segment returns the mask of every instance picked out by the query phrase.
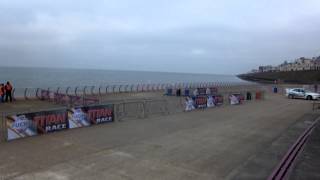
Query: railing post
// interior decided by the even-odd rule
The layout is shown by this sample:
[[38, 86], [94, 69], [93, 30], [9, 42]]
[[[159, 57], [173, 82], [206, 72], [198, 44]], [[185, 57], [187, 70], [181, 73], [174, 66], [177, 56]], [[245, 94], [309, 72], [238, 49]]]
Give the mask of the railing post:
[[37, 88], [36, 91], [36, 98], [40, 99], [39, 98], [38, 93], [39, 92], [39, 88]]
[[60, 88], [61, 87], [58, 87], [56, 93], [59, 94]]
[[86, 97], [86, 92], [87, 86], [85, 86], [83, 90], [84, 97], [85, 95]]
[[112, 93], [116, 93], [115, 92], [116, 85], [112, 85]]
[[94, 95], [94, 90], [95, 86], [92, 86], [91, 89], [91, 95]]
[[69, 95], [69, 91], [71, 87], [67, 87], [66, 91], [66, 95]]
[[101, 96], [101, 88], [103, 87], [99, 86], [99, 96]]
[[78, 88], [78, 85], [75, 89], [75, 95], [78, 96], [77, 92]]
[[125, 85], [125, 92], [129, 92], [128, 89], [129, 85], [127, 85], [129, 84]]
[[24, 96], [25, 100], [28, 100], [27, 94], [28, 88], [25, 88], [24, 92]]
[[119, 85], [118, 92], [121, 93], [121, 89], [122, 85]]
[[12, 98], [15, 102], [16, 99], [15, 98], [15, 88], [13, 88], [12, 93]]

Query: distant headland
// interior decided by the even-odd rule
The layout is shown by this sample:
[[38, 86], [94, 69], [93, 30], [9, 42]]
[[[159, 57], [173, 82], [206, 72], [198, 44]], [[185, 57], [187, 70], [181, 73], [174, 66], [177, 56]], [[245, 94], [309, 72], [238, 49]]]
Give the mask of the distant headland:
[[285, 61], [281, 64], [277, 66], [273, 66], [269, 65], [265, 66], [259, 66], [258, 69], [254, 69], [247, 73], [238, 75], [238, 77], [244, 80], [265, 83], [275, 83], [273, 82], [282, 83], [286, 83], [309, 84], [313, 84], [320, 83], [320, 56], [318, 57], [309, 58], [301, 57], [291, 62]]

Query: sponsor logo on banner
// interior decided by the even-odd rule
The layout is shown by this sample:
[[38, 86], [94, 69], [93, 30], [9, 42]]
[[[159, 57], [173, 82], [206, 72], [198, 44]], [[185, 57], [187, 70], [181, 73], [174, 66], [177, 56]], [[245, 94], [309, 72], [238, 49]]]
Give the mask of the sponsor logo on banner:
[[69, 124], [70, 128], [77, 128], [82, 127], [89, 126], [92, 124], [99, 124], [103, 123], [112, 122], [114, 121], [113, 106], [114, 105], [102, 105], [100, 106], [93, 106], [74, 108], [70, 110], [69, 110], [68, 114]]
[[90, 122], [87, 117], [85, 110], [85, 108], [72, 108], [72, 109], [68, 111], [68, 115], [69, 125], [70, 128], [76, 128], [90, 126]]
[[205, 96], [199, 96], [195, 97], [195, 104], [196, 108], [206, 108], [207, 106], [207, 97]]
[[63, 130], [68, 128], [68, 123], [66, 114], [66, 110], [59, 110], [57, 111], [46, 111], [34, 113], [30, 113], [15, 115], [7, 116], [6, 118], [7, 130], [7, 139], [10, 140], [16, 139], [24, 137], [32, 136], [40, 134], [43, 134], [51, 132]]
[[185, 111], [191, 111], [195, 109], [194, 104], [194, 102], [192, 98], [188, 97], [185, 99]]
[[113, 120], [113, 108], [109, 107], [96, 107], [88, 110], [87, 114], [88, 114], [89, 119], [92, 123], [97, 124], [109, 122], [112, 122]]
[[208, 96], [207, 101], [207, 106], [208, 108], [216, 106], [215, 105], [215, 101], [213, 97], [212, 96]]
[[230, 104], [233, 105], [242, 104], [244, 100], [244, 96], [242, 94], [238, 93], [234, 94], [232, 94], [229, 96]]
[[208, 96], [207, 101], [207, 107], [213, 107], [218, 106], [223, 104], [223, 96], [221, 95], [214, 95], [212, 96]]
[[198, 88], [198, 94], [201, 95], [206, 95], [206, 90], [208, 89], [204, 88]]
[[69, 128], [68, 127], [68, 123], [66, 113], [66, 111], [62, 111], [64, 112], [46, 113], [42, 114], [44, 115], [38, 115], [33, 117], [33, 120], [36, 125], [38, 130], [42, 133], [45, 133], [57, 131], [65, 129]]
[[215, 104], [216, 105], [222, 105], [224, 101], [223, 96], [221, 95], [215, 95], [213, 96]]

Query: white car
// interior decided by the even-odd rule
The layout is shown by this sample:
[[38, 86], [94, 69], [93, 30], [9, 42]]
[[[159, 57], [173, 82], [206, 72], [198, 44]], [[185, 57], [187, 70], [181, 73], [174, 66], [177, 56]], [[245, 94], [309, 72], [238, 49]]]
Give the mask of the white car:
[[309, 100], [319, 100], [320, 98], [320, 94], [318, 93], [311, 92], [309, 91], [304, 90], [306, 89], [300, 88], [294, 88], [292, 89], [286, 89], [286, 93], [287, 97], [293, 99], [295, 98], [299, 98]]

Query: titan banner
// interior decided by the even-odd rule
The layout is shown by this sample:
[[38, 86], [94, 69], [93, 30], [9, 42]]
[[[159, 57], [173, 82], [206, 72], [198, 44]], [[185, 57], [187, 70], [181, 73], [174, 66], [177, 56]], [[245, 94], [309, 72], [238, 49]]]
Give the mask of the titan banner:
[[114, 120], [113, 105], [102, 105], [98, 106], [92, 106], [73, 108], [68, 111], [69, 128], [77, 128], [89, 126], [92, 124], [98, 124], [110, 122], [113, 122]]
[[198, 96], [196, 97], [195, 98], [195, 107], [198, 108], [206, 108], [207, 106], [207, 96]]
[[245, 98], [243, 97], [245, 96], [239, 93], [234, 93], [236, 94], [231, 94], [229, 97], [230, 104], [233, 105], [242, 104]]
[[64, 109], [65, 110], [46, 111], [31, 113], [12, 115], [6, 117], [7, 132], [8, 138], [7, 136], [7, 140], [11, 140], [35, 135], [48, 133], [56, 131], [64, 130], [69, 128], [69, 124], [67, 118], [67, 111]]
[[223, 104], [223, 96], [221, 95], [211, 95], [207, 96], [199, 95], [201, 96], [197, 96], [190, 98], [192, 97], [187, 97], [185, 100], [185, 111], [191, 111], [195, 109], [199, 109], [208, 108], [219, 106]]

